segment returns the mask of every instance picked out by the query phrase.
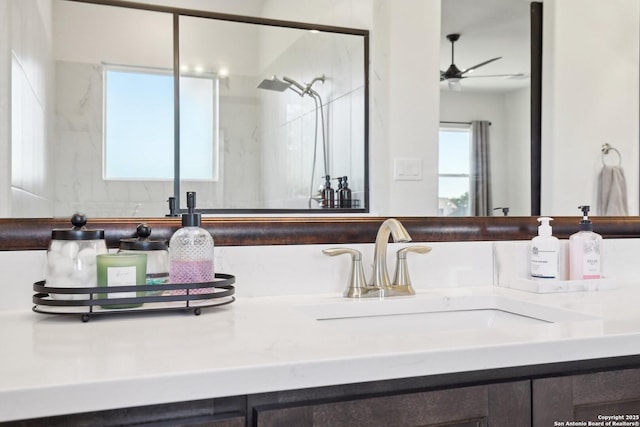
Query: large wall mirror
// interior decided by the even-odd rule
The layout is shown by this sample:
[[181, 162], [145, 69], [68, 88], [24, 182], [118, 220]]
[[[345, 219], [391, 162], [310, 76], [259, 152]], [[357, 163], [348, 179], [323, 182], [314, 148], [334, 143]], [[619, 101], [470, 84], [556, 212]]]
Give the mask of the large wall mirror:
[[[172, 2], [158, 0], [151, 6], [140, 9], [113, 6], [117, 1], [80, 2], [65, 0], [52, 0], [52, 83], [50, 136], [45, 151], [34, 145], [27, 150], [48, 153], [37, 168], [52, 178], [13, 194], [6, 217], [65, 216], [78, 209], [93, 217], [129, 217], [162, 216], [168, 212], [167, 196], [181, 197], [187, 189], [198, 192], [198, 208], [213, 208], [211, 212], [329, 212], [319, 208], [318, 191], [326, 174], [337, 191], [338, 177], [348, 176], [353, 202], [350, 212], [368, 212], [368, 166], [388, 153], [372, 150], [373, 162], [369, 162], [369, 112], [375, 121], [387, 108], [382, 92], [395, 91], [384, 72], [381, 59], [393, 60], [394, 52], [384, 52], [384, 42], [387, 31], [376, 16], [364, 19], [363, 28], [375, 27], [380, 36], [376, 58], [369, 59], [367, 31], [320, 27], [323, 31], [308, 31], [314, 26], [278, 21], [278, 25], [261, 25], [258, 18], [223, 20], [184, 14], [174, 21], [171, 9], [160, 6]], [[494, 206], [511, 206], [511, 215], [528, 215], [528, 190], [510, 189], [528, 182], [528, 165], [515, 164], [507, 154], [514, 144], [505, 144], [506, 149], [494, 149]], [[465, 64], [491, 55], [468, 26], [451, 22], [470, 6], [453, 0], [442, 2], [442, 31], [465, 31], [458, 43], [458, 59]], [[157, 114], [159, 90], [120, 80], [142, 78], [156, 81], [170, 98], [173, 65], [179, 68], [180, 128], [176, 135], [170, 104], [155, 116], [149, 113], [150, 129], [133, 132], [142, 119], [129, 112], [133, 106]], [[451, 108], [450, 96], [469, 96], [468, 92], [442, 93], [440, 119], [467, 122], [469, 105], [488, 111], [480, 96]], [[412, 197], [392, 189], [384, 196], [386, 173], [374, 164], [372, 191], [377, 200]], [[513, 120], [491, 117], [492, 131], [503, 142], [514, 141]], [[528, 31], [528, 2], [517, 3], [524, 12], [510, 26], [520, 28], [518, 35]], [[269, 2], [291, 10], [289, 2], [251, 1], [252, 10], [242, 10], [260, 16]], [[153, 150], [135, 151], [127, 139], [132, 137], [152, 141]], [[514, 64], [507, 53], [500, 66], [526, 73], [528, 62]], [[523, 119], [515, 138], [527, 151], [529, 140]], [[399, 144], [397, 138], [380, 133], [373, 125], [377, 144]], [[438, 199], [427, 193], [429, 206], [414, 213], [433, 216]], [[385, 208], [374, 207], [373, 212], [407, 212], [398, 201]], [[119, 101], [110, 89], [117, 86], [137, 103]], [[431, 163], [424, 163], [423, 187], [431, 186]], [[500, 25], [515, 18], [512, 14], [500, 22], [482, 22], [484, 34], [491, 25]], [[36, 174], [36, 165], [21, 169], [26, 181]], [[180, 139], [180, 163], [174, 164], [174, 140]], [[141, 180], [132, 175], [153, 168], [152, 179]], [[369, 97], [369, 76], [381, 90]], [[389, 161], [399, 157], [421, 157], [414, 152], [398, 152]], [[426, 27], [436, 27], [437, 16], [425, 16]], [[174, 58], [173, 28], [177, 28], [178, 58]], [[309, 84], [318, 97], [298, 93]], [[529, 59], [527, 46], [518, 51], [518, 59]], [[128, 166], [128, 171], [111, 171], [109, 165]], [[527, 78], [506, 80], [512, 84], [528, 84]], [[445, 44], [439, 50], [449, 59], [450, 46]], [[520, 95], [517, 105], [529, 103], [527, 96]], [[368, 13], [385, 15], [367, 4]], [[179, 186], [170, 181], [176, 174], [180, 176]], [[369, 73], [368, 64], [378, 62], [376, 69]], [[387, 129], [394, 126], [385, 121], [378, 127]], [[114, 144], [103, 149], [105, 138]], [[123, 125], [110, 127], [117, 118]], [[196, 145], [203, 135], [207, 144]], [[526, 201], [518, 208], [516, 197]], [[332, 14], [348, 13], [344, 7]], [[425, 142], [438, 144], [428, 135]], [[103, 153], [108, 164], [103, 172]], [[270, 17], [289, 16], [271, 12]], [[430, 84], [421, 80], [416, 87]], [[426, 96], [419, 103], [435, 98]], [[336, 22], [319, 18], [318, 22]], [[140, 103], [145, 98], [151, 105]]]
[[[115, 1], [93, 2], [50, 0], [51, 28], [44, 25], [40, 32], [51, 31], [50, 61], [42, 61], [48, 68], [45, 80], [31, 74], [16, 54], [13, 72], [26, 83], [13, 93], [12, 113], [13, 128], [37, 132], [36, 138], [13, 132], [12, 209], [7, 216], [30, 217], [65, 216], [79, 210], [92, 217], [159, 217], [169, 213], [168, 197], [175, 197], [178, 209], [185, 208], [184, 192], [197, 191], [197, 207], [204, 212], [296, 212], [368, 212], [367, 150], [368, 130], [368, 30], [290, 22]], [[28, 46], [25, 55], [46, 53], [45, 48]], [[333, 190], [331, 200], [322, 196], [328, 182]], [[41, 152], [37, 162], [29, 162], [32, 150]], [[341, 187], [349, 188], [349, 197], [341, 204], [338, 195], [348, 194]], [[41, 94], [25, 89], [33, 85]]]
[[[500, 0], [483, 1], [471, 0], [449, 0], [441, 2], [441, 68], [444, 72], [441, 83], [440, 102], [440, 156], [442, 160], [440, 175], [440, 212], [444, 215], [504, 215], [528, 216], [532, 214], [531, 191], [531, 154], [532, 140], [532, 101], [536, 95], [535, 79], [540, 77], [531, 73], [532, 64], [539, 63], [541, 50], [530, 48], [540, 42], [531, 34], [539, 15], [532, 17], [532, 5], [526, 1]], [[472, 162], [459, 161], [461, 148], [472, 153]]]
[[[442, 84], [435, 75], [450, 62], [450, 43], [444, 38], [451, 31], [464, 31], [456, 45], [456, 62], [461, 68], [502, 54], [504, 58], [476, 71], [501, 73], [488, 66], [508, 64], [505, 51], [483, 52], [470, 28], [440, 28], [441, 13], [461, 17], [459, 10], [448, 10], [457, 0], [434, 2], [375, 1], [311, 2], [305, 6], [295, 0], [258, 0], [239, 3], [222, 0], [142, 0], [153, 10], [164, 6], [207, 7], [220, 12], [369, 29], [373, 34], [369, 61], [338, 34], [335, 44], [341, 47], [336, 65], [344, 66], [359, 55], [370, 70], [352, 81], [365, 81], [362, 90], [371, 92], [361, 100], [370, 108], [349, 111], [351, 122], [372, 121], [362, 127], [364, 150], [370, 157], [362, 162], [364, 185], [357, 184], [356, 172], [348, 172], [352, 190], [364, 192], [365, 205], [374, 216], [414, 216], [437, 216], [437, 160], [432, 160], [437, 146], [438, 110]], [[111, 181], [108, 187], [85, 177], [101, 174], [101, 166], [82, 160], [101, 156], [100, 135], [94, 132], [103, 115], [90, 91], [102, 92], [102, 82], [83, 77], [92, 84], [83, 89], [66, 86], [53, 92], [48, 89], [65, 83], [51, 60], [84, 44], [96, 47], [102, 44], [83, 37], [61, 46], [47, 42], [58, 38], [59, 3], [97, 8], [116, 1], [75, 2], [60, 0], [7, 1], [21, 19], [32, 15], [36, 18], [13, 23], [1, 7], [0, 48], [0, 114], [0, 162], [5, 173], [0, 175], [0, 217], [67, 217], [74, 206], [55, 211], [48, 197], [64, 185], [69, 193], [86, 189], [91, 195], [108, 194], [92, 211], [77, 205], [91, 216], [143, 217], [167, 214], [166, 197], [176, 192], [171, 181], [149, 181], [139, 187]], [[638, 19], [638, 3], [626, 0], [565, 0], [544, 4], [543, 80], [530, 76], [531, 84], [542, 81], [542, 124], [530, 124], [542, 139], [539, 167], [541, 215], [578, 215], [576, 205], [595, 202], [596, 179], [603, 163], [600, 148], [606, 141], [619, 150], [627, 178], [630, 214], [638, 214]], [[229, 182], [250, 178], [288, 150], [290, 162], [260, 183], [260, 190], [279, 198], [275, 191], [282, 189], [279, 175], [298, 163], [314, 164], [308, 150], [314, 143], [315, 99], [279, 85], [286, 76], [303, 86], [311, 82], [325, 104], [332, 103], [333, 112], [325, 111], [327, 144], [345, 136], [336, 122], [349, 116], [328, 92], [347, 93], [318, 62], [329, 49], [328, 30], [314, 40], [311, 23], [296, 30], [243, 23], [237, 26], [255, 28], [245, 37], [258, 40], [265, 51], [243, 58], [260, 66], [251, 81], [229, 65], [226, 77], [221, 63], [210, 65], [204, 76], [215, 78], [220, 99], [233, 98], [235, 105], [218, 111], [217, 130], [210, 128], [219, 143], [216, 149], [229, 159], [242, 157], [247, 162], [237, 169], [218, 164], [209, 174], [229, 175]], [[173, 68], [173, 51], [159, 49], [173, 44], [173, 28], [176, 23], [182, 32], [179, 61], [192, 68], [181, 71], [185, 78], [196, 77], [196, 68], [185, 55], [199, 56], [187, 33], [209, 17], [195, 16], [144, 21], [138, 14], [165, 16], [166, 12], [108, 7], [137, 13], [130, 31], [125, 17], [116, 18], [118, 25], [102, 29], [113, 41], [129, 39], [136, 65], [149, 69]], [[181, 168], [182, 182], [198, 192], [199, 207], [205, 207], [205, 193], [215, 201], [233, 199], [232, 209], [242, 209], [258, 193], [186, 178], [187, 165]], [[504, 189], [519, 181], [525, 182], [537, 172], [508, 158], [496, 161], [499, 168], [513, 170], [495, 185]], [[227, 142], [236, 139], [246, 141], [278, 133], [279, 144], [268, 148], [253, 146], [262, 151], [259, 163], [242, 143], [236, 153]], [[405, 159], [422, 161], [422, 181], [394, 179], [394, 161]], [[234, 54], [259, 48], [237, 43], [236, 33], [227, 28], [223, 35], [211, 33], [204, 49], [221, 39], [226, 42], [218, 51]], [[301, 173], [292, 176], [299, 186], [287, 192], [303, 205], [322, 182], [312, 182]], [[526, 199], [524, 187], [494, 201], [494, 207], [511, 206], [510, 215], [529, 215], [525, 210], [517, 210], [511, 196]], [[279, 39], [304, 59], [275, 61], [278, 49], [272, 47]], [[353, 159], [335, 151], [327, 157], [331, 176], [343, 175], [342, 160]], [[318, 44], [322, 53], [311, 55], [292, 39], [297, 38]], [[66, 132], [68, 145], [38, 144]], [[321, 149], [317, 149], [315, 176], [325, 174]], [[94, 58], [113, 66], [132, 64], [121, 58]], [[87, 135], [95, 139], [81, 150], [71, 144]], [[93, 107], [85, 123], [79, 122], [80, 105]], [[18, 105], [14, 115], [7, 114], [7, 92]], [[439, 113], [441, 121], [468, 121], [472, 119]], [[270, 86], [283, 88], [282, 92], [255, 87], [275, 76]], [[473, 5], [487, 7], [499, 1], [476, 0]], [[354, 105], [359, 88], [354, 84], [350, 103]], [[371, 188], [371, 203], [366, 201], [368, 174]], [[142, 44], [150, 35], [163, 43]], [[52, 114], [58, 108], [68, 110], [67, 117]], [[505, 72], [520, 73], [523, 67], [513, 65]], [[268, 110], [264, 116], [255, 117], [259, 105]], [[136, 202], [119, 204], [128, 193]], [[70, 180], [52, 179], [56, 170]], [[137, 155], [140, 163], [156, 151]], [[72, 96], [68, 102], [58, 99], [65, 91]], [[156, 59], [145, 64], [142, 60], [153, 53]], [[237, 122], [223, 126], [229, 115]], [[236, 127], [246, 120], [254, 127]], [[500, 124], [496, 118], [491, 130], [497, 130]], [[101, 30], [99, 23], [86, 30]], [[268, 116], [285, 117], [284, 123]], [[441, 65], [440, 52], [448, 59]], [[239, 119], [238, 110], [248, 113]], [[103, 23], [112, 18], [104, 13]], [[302, 120], [285, 120], [296, 115]]]

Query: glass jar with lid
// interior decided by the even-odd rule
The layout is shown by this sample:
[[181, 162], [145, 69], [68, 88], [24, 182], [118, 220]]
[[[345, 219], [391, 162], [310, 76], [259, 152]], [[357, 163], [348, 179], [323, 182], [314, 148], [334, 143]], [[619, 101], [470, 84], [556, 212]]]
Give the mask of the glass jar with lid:
[[[104, 254], [108, 252], [104, 236], [104, 230], [98, 229], [91, 230], [86, 228], [87, 221], [86, 216], [76, 213], [71, 218], [72, 229], [52, 229], [52, 236], [47, 253], [46, 286], [58, 288], [76, 288], [97, 286], [97, 275], [96, 258], [98, 254]], [[87, 294], [64, 293], [53, 292], [49, 295], [54, 299], [65, 300], [80, 300], [89, 298]]]
[[[156, 240], [150, 239], [151, 231], [151, 227], [145, 223], [137, 225], [136, 238], [122, 239], [121, 238], [118, 253], [145, 253], [147, 256], [146, 285], [160, 285], [169, 282], [169, 248], [167, 240]], [[155, 292], [156, 291], [147, 293], [147, 295], [156, 295], [161, 294], [161, 291]]]

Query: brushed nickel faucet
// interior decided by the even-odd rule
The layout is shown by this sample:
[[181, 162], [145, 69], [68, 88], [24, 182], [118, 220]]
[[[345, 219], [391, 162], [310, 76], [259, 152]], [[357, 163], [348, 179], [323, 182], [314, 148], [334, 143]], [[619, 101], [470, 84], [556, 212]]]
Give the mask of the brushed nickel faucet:
[[390, 234], [393, 238], [394, 242], [407, 242], [411, 241], [410, 235], [401, 223], [397, 219], [389, 218], [382, 223], [378, 230], [374, 248], [374, 257], [373, 272], [370, 286], [381, 288], [388, 288], [391, 284], [389, 278], [387, 267], [387, 247]]
[[422, 245], [416, 245], [398, 249], [396, 257], [396, 265], [392, 287], [394, 292], [413, 295], [415, 294], [411, 281], [407, 261], [407, 254], [411, 252], [423, 254], [431, 251], [431, 247]]
[[382, 298], [386, 296], [403, 295], [411, 295], [415, 294], [410, 281], [406, 259], [407, 252], [424, 253], [430, 252], [431, 248], [427, 246], [413, 246], [401, 249], [397, 253], [396, 267], [394, 277], [394, 283], [390, 283], [386, 259], [389, 236], [393, 237], [394, 242], [408, 242], [412, 239], [404, 227], [397, 219], [391, 218], [384, 221], [379, 228], [376, 237], [374, 252], [373, 272], [371, 281], [368, 285], [364, 278], [361, 253], [355, 249], [339, 248], [323, 249], [324, 255], [333, 256], [344, 254], [349, 254], [352, 259], [350, 278], [344, 296], [351, 298], [374, 297]]
[[352, 261], [349, 282], [343, 296], [350, 298], [358, 298], [370, 296], [379, 296], [379, 289], [367, 285], [361, 260], [362, 260], [362, 255], [360, 251], [349, 248], [330, 248], [322, 251], [325, 255], [332, 256], [347, 254], [351, 256]]

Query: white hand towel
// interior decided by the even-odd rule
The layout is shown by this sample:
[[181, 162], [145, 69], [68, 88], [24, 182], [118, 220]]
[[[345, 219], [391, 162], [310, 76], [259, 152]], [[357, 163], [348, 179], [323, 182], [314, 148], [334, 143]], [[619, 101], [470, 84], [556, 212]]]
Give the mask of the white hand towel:
[[621, 166], [607, 166], [605, 165], [600, 172], [598, 182], [598, 215], [607, 216], [628, 216], [627, 186], [624, 172]]

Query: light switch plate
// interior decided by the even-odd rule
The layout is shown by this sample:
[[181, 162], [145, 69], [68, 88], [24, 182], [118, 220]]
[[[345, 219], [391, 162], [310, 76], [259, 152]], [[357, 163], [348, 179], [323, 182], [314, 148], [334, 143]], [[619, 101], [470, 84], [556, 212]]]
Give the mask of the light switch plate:
[[418, 158], [394, 158], [394, 179], [398, 181], [405, 180], [422, 180], [422, 159]]

